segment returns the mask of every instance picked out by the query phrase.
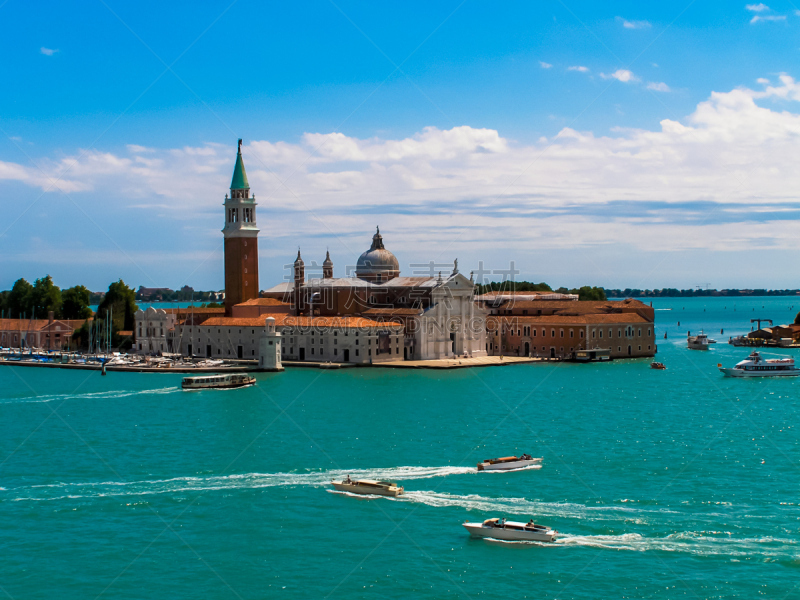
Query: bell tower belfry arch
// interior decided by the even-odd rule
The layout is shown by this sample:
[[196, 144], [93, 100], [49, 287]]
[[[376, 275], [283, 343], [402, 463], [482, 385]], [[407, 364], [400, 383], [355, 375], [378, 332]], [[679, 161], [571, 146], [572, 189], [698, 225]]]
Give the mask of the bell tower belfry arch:
[[232, 306], [253, 298], [257, 298], [259, 293], [258, 262], [258, 236], [259, 230], [256, 223], [256, 207], [255, 196], [250, 196], [250, 189], [242, 158], [242, 140], [239, 138], [237, 156], [230, 189], [230, 197], [226, 195], [224, 204], [225, 210], [225, 224], [222, 231], [224, 236], [225, 302], [226, 315], [230, 316]]

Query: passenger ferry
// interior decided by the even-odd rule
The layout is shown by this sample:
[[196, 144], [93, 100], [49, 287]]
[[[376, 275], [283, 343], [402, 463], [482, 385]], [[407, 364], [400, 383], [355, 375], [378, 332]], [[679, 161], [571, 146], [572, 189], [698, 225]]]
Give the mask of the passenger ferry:
[[338, 481], [334, 480], [330, 482], [336, 490], [359, 494], [370, 495], [376, 495], [396, 497], [403, 494], [404, 488], [399, 486], [394, 482], [370, 480], [352, 480], [349, 475], [345, 479]]
[[800, 375], [800, 369], [795, 368], [795, 362], [793, 358], [767, 359], [762, 358], [758, 352], [753, 351], [748, 358], [738, 363], [732, 368], [724, 368], [721, 363], [717, 366], [725, 376], [732, 377], [792, 377]]
[[256, 381], [255, 377], [244, 374], [209, 374], [207, 375], [202, 375], [186, 377], [182, 379], [182, 389], [187, 390], [218, 389], [227, 389], [245, 387], [255, 385]]
[[477, 464], [477, 471], [492, 470], [507, 470], [523, 468], [542, 461], [542, 458], [534, 458], [530, 455], [523, 453], [520, 457], [512, 456], [499, 458], [487, 459], [482, 462]]
[[473, 537], [490, 538], [509, 541], [530, 541], [553, 542], [560, 533], [546, 526], [533, 523], [532, 519], [527, 523], [509, 521], [505, 519], [491, 518], [481, 523], [473, 522], [466, 522], [462, 524]]

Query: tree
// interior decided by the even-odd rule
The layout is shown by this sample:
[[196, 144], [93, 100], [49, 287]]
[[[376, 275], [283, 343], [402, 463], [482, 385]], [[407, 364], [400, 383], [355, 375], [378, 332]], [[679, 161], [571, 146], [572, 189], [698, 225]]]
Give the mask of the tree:
[[600, 287], [584, 286], [577, 290], [573, 290], [572, 293], [578, 293], [580, 301], [586, 300], [603, 301], [607, 299], [604, 289]]
[[84, 286], [78, 285], [62, 291], [62, 316], [66, 319], [88, 319], [93, 314], [89, 307], [91, 292]]
[[10, 294], [10, 291], [2, 291], [0, 294], [0, 314], [8, 318], [10, 317], [9, 312], [8, 302], [8, 298]]
[[51, 310], [55, 316], [61, 316], [61, 310], [62, 298], [60, 288], [54, 285], [51, 276], [48, 275], [43, 278], [36, 279], [32, 289], [32, 296], [33, 313], [40, 318], [46, 318]]
[[7, 309], [8, 313], [11, 318], [22, 318], [25, 314], [29, 319], [32, 314], [32, 302], [33, 286], [23, 278], [19, 278], [14, 284], [8, 296], [8, 305]]
[[800, 325], [800, 312], [798, 312], [794, 321], [795, 326], [796, 325]]
[[120, 280], [109, 285], [108, 291], [97, 309], [96, 317], [101, 323], [105, 323], [106, 315], [110, 311], [112, 322], [111, 328], [112, 334], [112, 345], [117, 346], [119, 342], [118, 330], [133, 330], [135, 325], [135, 313], [138, 309], [135, 300], [135, 291]]

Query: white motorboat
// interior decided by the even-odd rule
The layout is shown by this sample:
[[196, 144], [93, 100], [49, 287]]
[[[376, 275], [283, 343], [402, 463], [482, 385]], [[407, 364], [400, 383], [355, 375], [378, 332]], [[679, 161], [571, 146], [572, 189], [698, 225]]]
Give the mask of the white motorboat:
[[794, 359], [790, 357], [775, 359], [764, 359], [758, 352], [754, 351], [744, 360], [739, 362], [732, 368], [725, 368], [719, 363], [718, 367], [725, 376], [732, 377], [792, 377], [800, 375], [800, 369], [796, 368]]
[[227, 389], [251, 386], [256, 383], [256, 378], [245, 374], [231, 374], [215, 375], [209, 374], [210, 375], [184, 377], [182, 381], [182, 389], [187, 390], [218, 389]]
[[485, 520], [483, 523], [471, 522], [462, 523], [473, 537], [490, 538], [509, 541], [530, 541], [553, 542], [560, 533], [544, 525], [536, 524], [531, 520], [527, 523], [508, 521], [504, 518], [502, 519], [494, 518]]
[[358, 494], [387, 496], [396, 497], [403, 494], [404, 488], [399, 486], [394, 482], [371, 480], [364, 479], [360, 480], [352, 480], [348, 475], [345, 479], [338, 481], [332, 479], [331, 484], [336, 490]]
[[477, 464], [477, 471], [492, 470], [509, 470], [523, 468], [542, 461], [542, 458], [534, 458], [527, 454], [522, 454], [520, 457], [512, 456], [499, 458], [487, 459], [482, 462]]
[[698, 350], [708, 350], [710, 345], [717, 343], [716, 340], [711, 339], [705, 334], [701, 330], [701, 333], [695, 336], [687, 336], [687, 345], [689, 349]]

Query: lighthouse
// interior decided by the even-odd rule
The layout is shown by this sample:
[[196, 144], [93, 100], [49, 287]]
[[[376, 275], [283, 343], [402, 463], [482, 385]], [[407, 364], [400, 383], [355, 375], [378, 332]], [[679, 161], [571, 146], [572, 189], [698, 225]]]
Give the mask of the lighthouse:
[[237, 156], [230, 188], [230, 196], [226, 195], [224, 203], [225, 215], [225, 224], [222, 231], [224, 236], [225, 304], [226, 315], [231, 316], [231, 308], [235, 305], [257, 297], [259, 293], [258, 262], [258, 236], [259, 230], [256, 223], [256, 206], [255, 197], [250, 195], [250, 189], [242, 157], [242, 140], [239, 138]]

